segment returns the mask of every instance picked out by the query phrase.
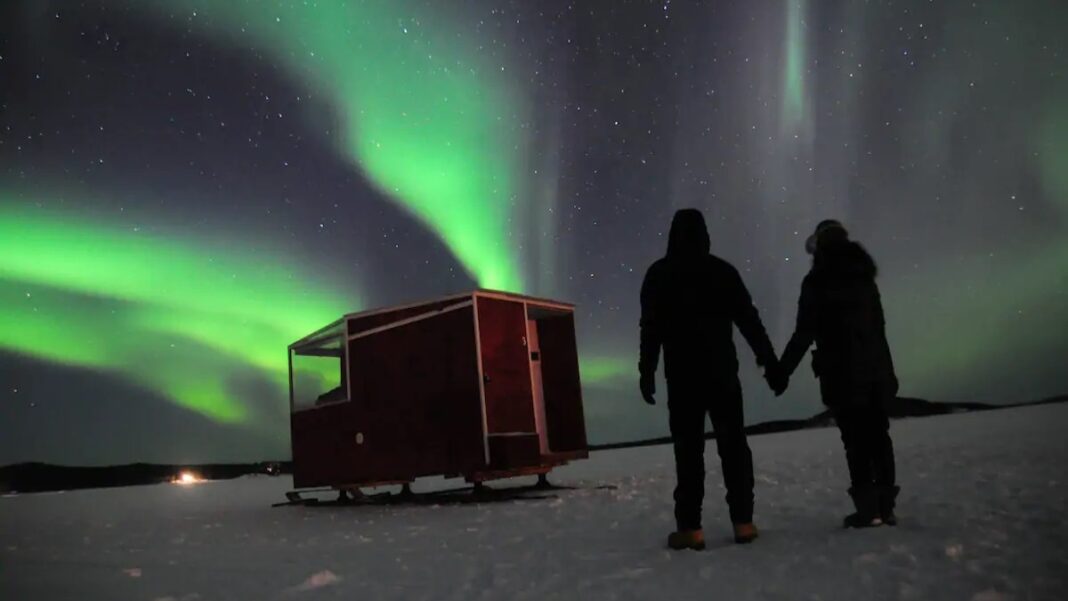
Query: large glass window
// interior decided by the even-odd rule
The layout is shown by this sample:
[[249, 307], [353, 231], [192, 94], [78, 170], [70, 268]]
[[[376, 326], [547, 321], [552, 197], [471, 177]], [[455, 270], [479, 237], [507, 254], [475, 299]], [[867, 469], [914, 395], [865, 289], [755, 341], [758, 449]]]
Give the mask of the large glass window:
[[297, 411], [325, 404], [348, 401], [345, 374], [343, 335], [339, 332], [334, 334], [328, 333], [323, 336], [291, 349], [292, 375], [292, 410]]

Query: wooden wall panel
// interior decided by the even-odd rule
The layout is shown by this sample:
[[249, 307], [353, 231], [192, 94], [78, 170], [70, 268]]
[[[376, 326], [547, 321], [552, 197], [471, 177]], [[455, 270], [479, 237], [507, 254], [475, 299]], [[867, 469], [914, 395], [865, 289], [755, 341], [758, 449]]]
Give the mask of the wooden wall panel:
[[493, 436], [489, 437], [490, 458], [491, 456], [490, 469], [497, 470], [511, 469], [521, 467], [538, 466], [541, 462], [541, 456], [537, 434], [523, 435]]
[[472, 308], [468, 307], [352, 340], [349, 345], [350, 376], [352, 382], [353, 400], [367, 417], [360, 454], [369, 476], [380, 479], [402, 479], [425, 475], [459, 472], [483, 465], [485, 461]]
[[348, 343], [348, 358], [352, 381], [350, 401], [295, 413], [292, 422], [295, 485], [300, 487], [411, 479], [420, 476], [469, 471], [485, 467], [485, 454], [472, 307], [467, 307], [353, 340]]
[[294, 413], [291, 420], [291, 431], [294, 487], [301, 488], [329, 485], [341, 482], [355, 467], [356, 456], [349, 433], [353, 431], [355, 420], [350, 403], [339, 403]]
[[541, 367], [550, 452], [585, 450], [587, 445], [573, 314], [566, 314], [542, 318], [537, 321], [541, 356]]

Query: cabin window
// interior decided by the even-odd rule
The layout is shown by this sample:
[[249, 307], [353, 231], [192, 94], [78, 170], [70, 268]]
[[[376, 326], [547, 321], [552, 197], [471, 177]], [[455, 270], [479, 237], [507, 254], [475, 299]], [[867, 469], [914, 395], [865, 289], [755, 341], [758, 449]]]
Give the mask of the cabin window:
[[343, 336], [338, 334], [324, 336], [291, 349], [291, 375], [292, 397], [291, 407], [294, 412], [328, 404], [347, 401], [348, 394], [345, 376], [345, 369]]

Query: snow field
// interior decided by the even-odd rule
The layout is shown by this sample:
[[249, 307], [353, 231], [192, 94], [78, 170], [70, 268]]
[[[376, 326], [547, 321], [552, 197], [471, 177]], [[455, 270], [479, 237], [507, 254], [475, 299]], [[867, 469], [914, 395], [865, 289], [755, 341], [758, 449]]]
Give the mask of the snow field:
[[[1068, 530], [1065, 526], [1068, 404], [895, 421], [892, 426], [900, 480], [899, 526], [856, 531], [840, 530], [840, 518], [849, 511], [844, 454], [835, 428], [750, 437], [756, 469], [758, 542], [745, 546], [732, 545], [714, 441], [707, 444], [706, 552], [670, 552], [663, 547], [672, 519], [673, 460], [669, 446], [597, 452], [590, 459], [553, 472], [552, 481], [583, 488], [558, 492], [556, 498], [459, 505], [270, 508], [291, 486], [290, 478], [254, 477], [189, 486], [167, 485], [0, 497], [0, 600], [35, 600], [396, 599], [933, 599], [980, 601], [1068, 599]], [[416, 491], [455, 483], [430, 480], [416, 483]]]

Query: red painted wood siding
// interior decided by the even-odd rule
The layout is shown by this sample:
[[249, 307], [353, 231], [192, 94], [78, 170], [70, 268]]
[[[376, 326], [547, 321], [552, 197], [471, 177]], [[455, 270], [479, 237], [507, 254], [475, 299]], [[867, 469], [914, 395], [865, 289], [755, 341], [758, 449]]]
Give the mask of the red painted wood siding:
[[[349, 341], [348, 345], [352, 397], [351, 401], [293, 414], [294, 482], [299, 487], [407, 479], [428, 475], [469, 472], [485, 467], [485, 455], [472, 307], [467, 307]], [[357, 434], [362, 434], [362, 444], [357, 444]]]
[[587, 445], [573, 314], [545, 317], [537, 321], [541, 356], [542, 379], [550, 452], [561, 452], [587, 449]]

